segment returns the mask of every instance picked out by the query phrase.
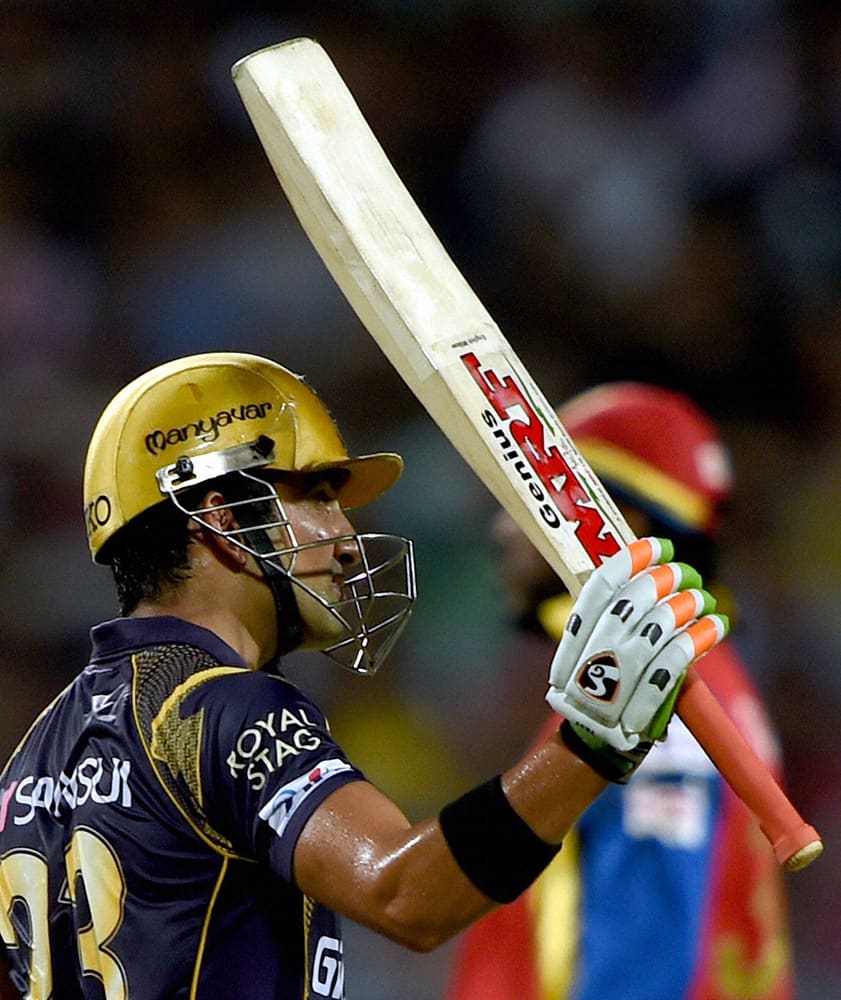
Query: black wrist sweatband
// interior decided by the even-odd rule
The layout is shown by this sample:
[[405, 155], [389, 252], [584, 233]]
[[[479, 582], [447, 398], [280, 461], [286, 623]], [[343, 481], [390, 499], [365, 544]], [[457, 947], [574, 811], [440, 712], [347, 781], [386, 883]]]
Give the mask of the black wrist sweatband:
[[477, 888], [492, 900], [502, 903], [511, 902], [527, 889], [560, 850], [560, 845], [552, 845], [538, 837], [512, 807], [504, 793], [499, 775], [444, 807], [439, 816], [440, 827], [450, 849], [463, 872]]

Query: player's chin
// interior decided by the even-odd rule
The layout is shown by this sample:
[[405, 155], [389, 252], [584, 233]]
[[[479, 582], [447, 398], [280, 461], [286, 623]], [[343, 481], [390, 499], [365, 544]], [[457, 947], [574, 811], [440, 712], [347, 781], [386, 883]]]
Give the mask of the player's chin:
[[303, 639], [302, 648], [317, 649], [323, 649], [346, 637], [348, 633], [347, 625], [334, 613], [309, 595], [299, 595], [298, 602], [303, 628]]
[[330, 630], [326, 629], [313, 630], [305, 625], [303, 632], [303, 638], [297, 649], [301, 651], [323, 651], [335, 646], [340, 642], [350, 637], [350, 633], [348, 629], [341, 626]]

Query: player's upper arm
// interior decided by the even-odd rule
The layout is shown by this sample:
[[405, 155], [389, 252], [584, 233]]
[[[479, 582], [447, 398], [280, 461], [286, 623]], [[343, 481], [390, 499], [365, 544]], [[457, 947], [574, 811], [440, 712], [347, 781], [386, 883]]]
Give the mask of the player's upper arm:
[[303, 892], [346, 916], [416, 950], [427, 951], [453, 936], [492, 906], [491, 902], [470, 882], [458, 866], [443, 837], [437, 819], [412, 826], [397, 806], [369, 782], [353, 782], [335, 790], [310, 817], [299, 836], [294, 857], [294, 879]]
[[[354, 767], [332, 736], [323, 713], [294, 686], [276, 677], [245, 671], [231, 671], [195, 688], [180, 706], [180, 717], [189, 720], [201, 718], [201, 749], [198, 769], [193, 765], [192, 809], [197, 821], [202, 821], [238, 854], [264, 864], [284, 880], [292, 881], [293, 852], [301, 829], [321, 802], [344, 784], [362, 782], [363, 774]], [[189, 744], [181, 739], [173, 749], [180, 771], [189, 771], [190, 760], [182, 761], [178, 747]]]

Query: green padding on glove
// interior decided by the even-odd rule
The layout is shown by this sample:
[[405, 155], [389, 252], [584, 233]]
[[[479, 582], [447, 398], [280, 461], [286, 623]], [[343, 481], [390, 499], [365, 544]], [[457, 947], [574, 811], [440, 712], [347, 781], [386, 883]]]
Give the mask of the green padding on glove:
[[600, 775], [609, 781], [620, 784], [627, 782], [645, 757], [652, 744], [640, 741], [633, 750], [625, 752], [616, 750], [580, 725], [564, 720], [561, 726], [561, 734], [565, 744]]

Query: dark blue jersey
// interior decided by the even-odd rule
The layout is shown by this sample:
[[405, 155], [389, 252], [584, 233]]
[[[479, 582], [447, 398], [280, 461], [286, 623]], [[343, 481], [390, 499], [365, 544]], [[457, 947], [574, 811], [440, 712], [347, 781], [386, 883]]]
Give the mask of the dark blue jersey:
[[35, 1000], [89, 998], [113, 1000], [277, 1000], [343, 996], [342, 944], [336, 916], [298, 891], [292, 873], [294, 848], [300, 831], [317, 806], [338, 786], [362, 778], [331, 737], [324, 716], [311, 700], [285, 679], [246, 669], [238, 655], [214, 634], [172, 617], [110, 621], [93, 629], [93, 655], [87, 667], [37, 719], [0, 776], [0, 930], [17, 988]]

